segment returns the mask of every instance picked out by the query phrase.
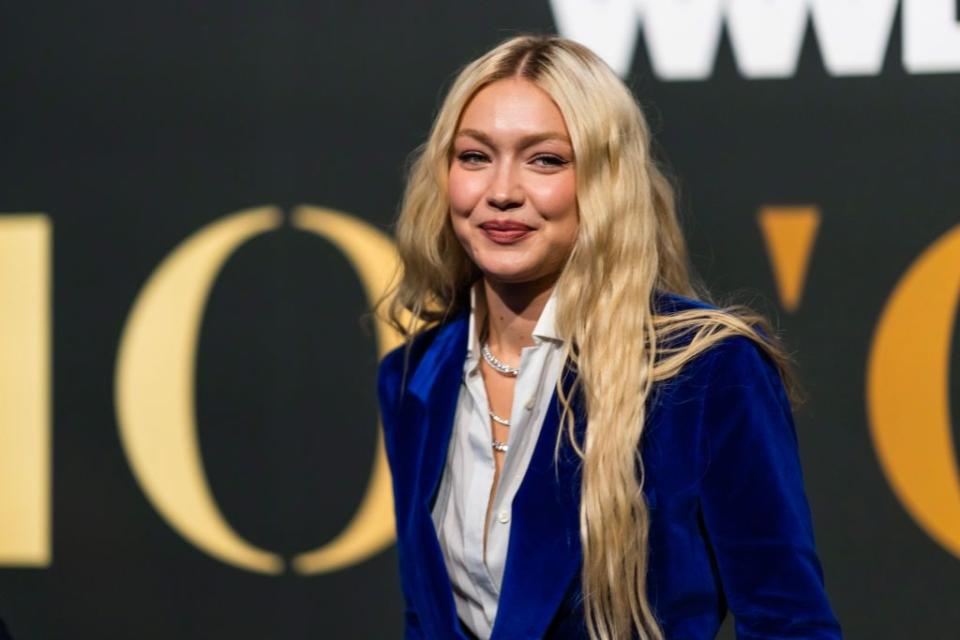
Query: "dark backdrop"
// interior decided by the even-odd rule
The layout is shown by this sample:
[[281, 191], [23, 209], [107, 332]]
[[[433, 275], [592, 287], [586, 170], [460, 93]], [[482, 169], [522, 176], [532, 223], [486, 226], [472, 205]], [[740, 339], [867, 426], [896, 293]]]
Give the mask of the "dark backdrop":
[[[136, 483], [119, 441], [113, 384], [119, 339], [134, 299], [161, 260], [196, 229], [236, 211], [272, 203], [285, 211], [302, 202], [343, 210], [388, 232], [401, 191], [405, 157], [424, 137], [444, 89], [459, 66], [515, 31], [556, 31], [549, 3], [544, 2], [428, 3], [213, 2], [207, 3], [7, 3], [0, 19], [0, 215], [42, 211], [52, 224], [52, 556], [46, 567], [0, 566], [0, 612], [16, 638], [230, 638], [399, 637], [402, 606], [392, 547], [343, 570], [306, 577], [288, 572], [273, 577], [230, 566], [195, 548], [159, 516]], [[899, 277], [919, 254], [959, 222], [960, 78], [954, 74], [911, 75], [902, 68], [898, 20], [881, 75], [837, 78], [825, 72], [813, 34], [808, 32], [795, 76], [755, 81], [739, 75], [728, 40], [723, 38], [712, 77], [696, 82], [663, 82], [652, 72], [641, 37], [628, 78], [651, 119], [663, 157], [678, 177], [682, 214], [695, 264], [718, 298], [734, 294], [772, 315], [795, 354], [810, 400], [796, 416], [808, 492], [831, 600], [849, 638], [950, 637], [960, 624], [960, 562], [913, 520], [889, 486], [872, 445], [865, 404], [865, 371], [874, 326]], [[288, 557], [335, 537], [353, 513], [363, 494], [376, 437], [375, 373], [378, 353], [369, 325], [359, 319], [368, 306], [354, 268], [332, 243], [285, 225], [245, 243], [229, 258], [209, 297], [197, 354], [197, 420], [205, 467], [216, 499], [233, 528], [254, 544]], [[783, 307], [757, 218], [760, 207], [780, 204], [815, 205], [822, 214], [800, 306], [790, 313]]]

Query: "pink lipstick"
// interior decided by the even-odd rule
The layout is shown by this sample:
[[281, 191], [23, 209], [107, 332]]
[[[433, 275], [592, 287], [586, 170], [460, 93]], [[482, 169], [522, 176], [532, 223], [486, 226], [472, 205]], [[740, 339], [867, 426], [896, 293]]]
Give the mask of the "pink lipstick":
[[512, 244], [518, 242], [531, 233], [534, 229], [524, 224], [513, 221], [492, 221], [481, 224], [480, 228], [490, 240], [499, 244]]

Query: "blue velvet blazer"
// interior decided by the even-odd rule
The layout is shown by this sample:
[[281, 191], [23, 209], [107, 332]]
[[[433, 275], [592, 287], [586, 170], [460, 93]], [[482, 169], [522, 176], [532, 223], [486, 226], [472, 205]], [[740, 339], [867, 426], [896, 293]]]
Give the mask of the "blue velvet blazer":
[[[674, 378], [657, 384], [647, 401], [647, 423], [641, 445], [646, 474], [644, 491], [650, 510], [648, 596], [668, 640], [704, 640], [714, 638], [729, 608], [735, 617], [737, 636], [742, 640], [785, 638], [841, 638], [840, 628], [827, 599], [804, 491], [793, 419], [780, 376], [770, 359], [748, 338], [738, 336], [725, 339], [693, 360]], [[405, 638], [468, 638], [457, 616], [450, 582], [431, 515], [451, 436], [467, 346], [468, 310], [415, 339], [404, 376], [404, 347], [391, 351], [380, 364], [378, 390], [387, 452], [393, 482], [400, 578], [406, 603]], [[558, 462], [553, 458], [560, 413], [554, 397], [525, 477], [513, 502], [513, 518], [493, 640], [586, 638], [580, 587], [579, 462], [564, 433]], [[660, 314], [706, 304], [673, 294], [658, 293], [654, 302]], [[574, 402], [580, 434], [584, 427], [581, 401]], [[572, 370], [565, 368], [564, 385], [573, 382]]]

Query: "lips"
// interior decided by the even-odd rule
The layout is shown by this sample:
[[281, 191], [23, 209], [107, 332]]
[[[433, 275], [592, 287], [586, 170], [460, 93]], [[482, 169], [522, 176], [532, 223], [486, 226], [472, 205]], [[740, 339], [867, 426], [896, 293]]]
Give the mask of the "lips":
[[534, 229], [527, 225], [514, 221], [490, 221], [480, 225], [481, 229], [488, 238], [494, 242], [500, 244], [511, 244], [519, 241], [531, 233]]

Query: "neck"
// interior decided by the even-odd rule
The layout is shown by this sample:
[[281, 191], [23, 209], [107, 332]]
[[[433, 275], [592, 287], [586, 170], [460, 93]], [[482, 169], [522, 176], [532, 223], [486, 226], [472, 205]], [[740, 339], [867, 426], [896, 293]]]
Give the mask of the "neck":
[[489, 345], [499, 358], [510, 363], [519, 363], [522, 348], [533, 345], [533, 331], [556, 283], [556, 277], [552, 276], [544, 279], [523, 283], [505, 283], [483, 278], [481, 306], [486, 317]]

